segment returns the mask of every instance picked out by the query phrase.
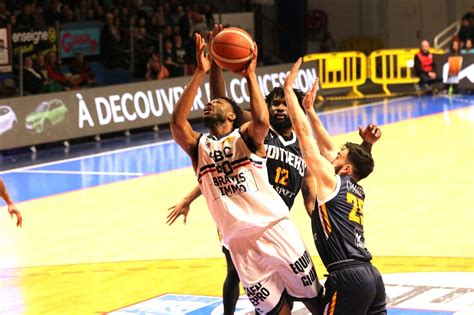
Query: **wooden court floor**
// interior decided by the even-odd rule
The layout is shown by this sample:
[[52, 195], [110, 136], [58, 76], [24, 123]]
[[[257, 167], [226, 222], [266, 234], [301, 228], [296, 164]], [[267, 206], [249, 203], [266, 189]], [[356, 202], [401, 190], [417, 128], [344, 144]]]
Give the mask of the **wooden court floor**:
[[[113, 310], [166, 293], [196, 294], [220, 296], [225, 271], [225, 262], [221, 254], [215, 227], [202, 198], [194, 203], [186, 225], [180, 220], [170, 227], [165, 224], [167, 208], [182, 198], [196, 184], [191, 168], [186, 168], [24, 202], [17, 204], [25, 218], [24, 227], [18, 230], [7, 216], [5, 207], [0, 208], [0, 314], [95, 314]], [[404, 121], [383, 126], [383, 139], [374, 146], [375, 172], [361, 183], [366, 190], [365, 215], [366, 244], [375, 257], [374, 263], [383, 274], [407, 272], [443, 271], [474, 272], [474, 169], [471, 164], [474, 153], [474, 107], [466, 108]], [[318, 274], [321, 278], [325, 272], [315, 250], [311, 235], [310, 223], [299, 197], [291, 214], [316, 262]], [[339, 145], [348, 140], [359, 142], [356, 132], [334, 137]]]

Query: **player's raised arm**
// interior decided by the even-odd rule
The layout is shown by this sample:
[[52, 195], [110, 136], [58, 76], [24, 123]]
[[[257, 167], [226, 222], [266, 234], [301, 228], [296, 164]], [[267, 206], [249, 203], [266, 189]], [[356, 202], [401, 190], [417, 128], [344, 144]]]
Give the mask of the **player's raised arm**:
[[194, 153], [197, 143], [199, 137], [199, 133], [193, 130], [191, 125], [187, 119], [192, 107], [196, 95], [201, 82], [205, 76], [210, 67], [210, 61], [208, 56], [205, 56], [204, 52], [206, 44], [203, 38], [199, 34], [195, 34], [196, 51], [197, 61], [197, 68], [192, 78], [186, 87], [183, 93], [177, 102], [173, 112], [170, 124], [173, 137], [175, 140], [192, 159], [194, 165]]
[[311, 172], [316, 178], [318, 199], [322, 200], [329, 196], [333, 193], [336, 186], [336, 179], [334, 167], [329, 161], [320, 154], [317, 144], [313, 137], [312, 137], [310, 125], [301, 107], [299, 106], [298, 101], [293, 89], [295, 79], [302, 61], [300, 57], [292, 68], [286, 79], [284, 86], [286, 102], [290, 118], [295, 132], [299, 140], [303, 158]]
[[252, 145], [260, 156], [265, 156], [266, 154], [264, 146], [264, 140], [268, 132], [270, 124], [269, 119], [269, 112], [265, 100], [259, 87], [257, 77], [255, 73], [256, 69], [258, 50], [256, 43], [254, 45], [252, 52], [252, 59], [247, 68], [240, 73], [246, 78], [249, 91], [250, 99], [251, 121], [247, 124], [243, 125], [241, 129], [242, 133], [247, 141], [248, 143], [250, 141]]
[[317, 92], [319, 88], [319, 81], [317, 78], [310, 91], [308, 91], [303, 100], [303, 107], [305, 108], [306, 114], [310, 122], [313, 131], [316, 137], [317, 142], [319, 150], [322, 156], [326, 158], [328, 161], [332, 161], [336, 157], [338, 150], [334, 144], [329, 134], [316, 113], [314, 107], [314, 101], [316, 97]]
[[209, 74], [210, 94], [211, 99], [214, 99], [220, 97], [226, 96], [225, 83], [221, 67], [216, 63], [212, 55], [212, 51], [211, 49], [213, 40], [216, 35], [224, 29], [223, 24], [214, 24], [213, 30], [209, 32], [208, 51], [211, 57], [211, 65]]
[[4, 183], [2, 179], [0, 177], [0, 197], [4, 200], [7, 205], [9, 214], [12, 218], [15, 214], [17, 221], [16, 225], [19, 227], [23, 226], [22, 225], [22, 216], [20, 212], [19, 212], [10, 196]]
[[316, 179], [309, 169], [307, 169], [305, 174], [301, 188], [301, 191], [304, 204], [306, 210], [308, 215], [311, 217], [312, 212], [314, 209], [315, 204], [316, 200]]

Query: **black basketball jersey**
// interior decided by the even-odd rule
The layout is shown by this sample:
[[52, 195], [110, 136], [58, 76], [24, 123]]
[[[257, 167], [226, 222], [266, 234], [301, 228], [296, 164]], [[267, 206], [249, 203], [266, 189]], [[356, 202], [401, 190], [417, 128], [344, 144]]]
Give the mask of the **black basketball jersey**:
[[267, 166], [269, 181], [274, 188], [285, 202], [290, 210], [301, 187], [306, 170], [306, 164], [301, 156], [301, 152], [296, 134], [292, 133], [292, 139], [286, 140], [274, 130], [270, 129], [265, 139], [265, 143], [267, 155]]
[[316, 246], [322, 261], [326, 267], [330, 264], [336, 262], [349, 259], [354, 259], [370, 261], [372, 256], [365, 246], [363, 226], [363, 207], [365, 195], [362, 187], [352, 181], [350, 176], [346, 175], [342, 176], [337, 175], [337, 186], [332, 197], [328, 201], [321, 200], [319, 205], [315, 209], [312, 214], [312, 229]]

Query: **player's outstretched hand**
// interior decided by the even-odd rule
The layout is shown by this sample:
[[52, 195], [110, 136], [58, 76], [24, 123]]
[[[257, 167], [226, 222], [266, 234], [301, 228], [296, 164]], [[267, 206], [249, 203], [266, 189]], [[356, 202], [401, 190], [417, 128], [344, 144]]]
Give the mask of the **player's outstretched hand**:
[[380, 139], [382, 134], [380, 129], [377, 125], [373, 124], [368, 124], [367, 128], [362, 128], [362, 126], [359, 126], [359, 134], [363, 141], [370, 144], [374, 144], [376, 142]]
[[311, 89], [306, 93], [304, 98], [303, 101], [303, 107], [306, 111], [310, 110], [314, 110], [314, 104], [316, 97], [316, 95], [319, 89], [319, 78], [316, 78], [316, 79]]
[[173, 210], [168, 214], [166, 224], [171, 225], [175, 222], [178, 217], [182, 215], [183, 217], [183, 223], [186, 224], [187, 216], [189, 212], [190, 208], [190, 204], [186, 201], [183, 199], [181, 202], [167, 209], [169, 210]]
[[20, 212], [18, 210], [14, 204], [12, 204], [8, 206], [8, 212], [9, 212], [12, 219], [15, 214], [17, 221], [16, 225], [17, 227], [21, 227], [22, 225], [22, 216]]
[[204, 38], [199, 34], [197, 32], [194, 36], [196, 47], [196, 49], [197, 69], [200, 70], [204, 71], [206, 73], [209, 71], [211, 63], [209, 54], [206, 55], [205, 51], [206, 45]]
[[286, 78], [284, 85], [285, 88], [293, 88], [299, 68], [302, 62], [302, 58], [300, 57], [295, 63], [292, 67]]

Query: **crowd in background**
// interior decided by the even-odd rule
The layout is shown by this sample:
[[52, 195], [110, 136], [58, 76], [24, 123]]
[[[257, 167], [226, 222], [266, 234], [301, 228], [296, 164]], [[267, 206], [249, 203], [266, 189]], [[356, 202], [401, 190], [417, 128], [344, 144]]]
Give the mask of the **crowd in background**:
[[[28, 31], [32, 29], [44, 29], [48, 26], [56, 26], [75, 22], [98, 21], [103, 22], [100, 45], [101, 53], [100, 58], [85, 56], [91, 61], [100, 61], [106, 69], [118, 69], [131, 70], [133, 78], [152, 80], [170, 78], [191, 74], [195, 67], [195, 48], [192, 36], [196, 31], [204, 36], [215, 22], [213, 15], [215, 10], [210, 1], [160, 0], [34, 0], [28, 1], [0, 0], [0, 27], [9, 27], [12, 32]], [[58, 54], [49, 52], [42, 55], [33, 53], [24, 56], [23, 61], [24, 65], [23, 74], [31, 79], [25, 86], [26, 93], [52, 92], [96, 83], [88, 62], [80, 53], [73, 59], [59, 61], [70, 67], [58, 66]], [[239, 0], [239, 8], [250, 8], [251, 0]]]
[[453, 55], [472, 53], [474, 53], [473, 43], [474, 41], [474, 6], [472, 6], [471, 10], [464, 15], [461, 20], [461, 25], [459, 30], [457, 34], [454, 34], [451, 42], [450, 49], [450, 54]]
[[[0, 27], [9, 26], [12, 32], [19, 32], [34, 29], [44, 29], [51, 24], [56, 26], [75, 22], [98, 21], [103, 23], [100, 46], [101, 54], [99, 58], [76, 54], [74, 58], [59, 61], [57, 52], [49, 52], [43, 55], [34, 53], [24, 56], [23, 63], [24, 89], [31, 94], [58, 91], [98, 85], [89, 61], [101, 61], [106, 69], [120, 69], [131, 71], [135, 79], [157, 80], [193, 74], [195, 66], [195, 48], [192, 36], [196, 31], [204, 36], [214, 23], [215, 8], [210, 0], [75, 0], [0, 0]], [[473, 43], [474, 39], [474, 7], [463, 16], [459, 32], [453, 36], [450, 48], [450, 54], [474, 53]], [[251, 0], [239, 0], [239, 8], [244, 9], [251, 9]]]

